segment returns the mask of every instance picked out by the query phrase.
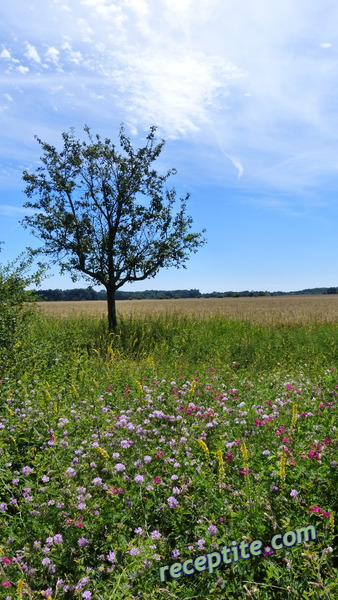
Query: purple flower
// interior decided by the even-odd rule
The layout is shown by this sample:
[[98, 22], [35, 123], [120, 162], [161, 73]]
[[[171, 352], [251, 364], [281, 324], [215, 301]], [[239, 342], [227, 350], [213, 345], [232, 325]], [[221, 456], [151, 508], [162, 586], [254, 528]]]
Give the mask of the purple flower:
[[215, 525], [211, 525], [208, 527], [208, 531], [210, 535], [216, 535], [217, 531], [217, 527]]
[[135, 529], [134, 528], [134, 532], [138, 535], [142, 535], [143, 533], [143, 531], [141, 527], [139, 527]]
[[59, 544], [63, 542], [63, 539], [61, 534], [56, 534], [53, 539], [56, 544]]
[[42, 482], [46, 483], [51, 479], [47, 476], [45, 475], [41, 478]]
[[84, 593], [83, 591], [82, 598], [84, 598], [86, 600], [91, 600], [92, 596], [91, 592], [89, 591], [85, 591]]
[[7, 504], [3, 502], [4, 503], [0, 503], [0, 511], [4, 511], [8, 510]]
[[177, 559], [179, 557], [180, 553], [178, 549], [174, 549], [172, 552], [172, 558]]
[[120, 446], [123, 448], [129, 448], [132, 444], [133, 446], [133, 441], [123, 440], [120, 442]]
[[122, 463], [118, 463], [115, 465], [115, 469], [118, 471], [124, 471], [125, 469], [125, 465], [122, 464]]
[[137, 548], [134, 547], [130, 549], [129, 554], [132, 555], [138, 555], [140, 552], [141, 551]]
[[85, 545], [89, 544], [89, 540], [83, 537], [80, 537], [78, 540], [78, 544], [80, 547], [87, 546]]
[[44, 565], [45, 566], [50, 564], [51, 562], [50, 558], [46, 557], [47, 558], [43, 558], [42, 561], [42, 565]]
[[298, 497], [298, 492], [294, 489], [290, 492], [290, 496], [293, 498], [297, 499]]
[[99, 477], [97, 477], [93, 479], [92, 482], [94, 485], [98, 485], [97, 486], [102, 484], [102, 479]]
[[170, 508], [175, 508], [178, 504], [178, 502], [176, 498], [172, 496], [170, 496], [167, 500], [168, 503]]
[[162, 535], [158, 530], [154, 530], [153, 532], [152, 530], [151, 537], [153, 539], [159, 539], [163, 536]]
[[23, 467], [22, 472], [25, 476], [26, 475], [31, 473], [35, 470], [34, 469], [28, 466], [24, 466], [26, 467]]
[[66, 474], [70, 477], [74, 477], [76, 475], [76, 471], [71, 467], [70, 467], [66, 470]]
[[111, 551], [110, 550], [107, 556], [107, 560], [112, 563], [115, 562], [116, 558], [115, 552]]
[[136, 475], [134, 479], [136, 483], [139, 483], [140, 484], [144, 482], [144, 477], [141, 475]]
[[197, 541], [197, 545], [199, 550], [203, 550], [204, 549], [205, 541], [204, 539], [200, 539]]
[[148, 455], [144, 456], [144, 459], [143, 459], [145, 463], [150, 463], [150, 462], [152, 459], [152, 457]]

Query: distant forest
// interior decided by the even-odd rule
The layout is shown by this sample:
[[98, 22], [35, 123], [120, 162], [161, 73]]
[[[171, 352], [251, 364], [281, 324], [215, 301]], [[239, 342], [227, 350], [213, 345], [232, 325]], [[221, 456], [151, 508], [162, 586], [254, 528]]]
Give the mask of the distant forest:
[[[269, 296], [296, 295], [338, 294], [338, 287], [325, 287], [323, 288], [314, 288], [297, 291], [288, 292], [276, 291], [278, 292], [258, 291], [251, 291], [247, 290], [239, 292], [228, 291], [222, 292], [201, 293], [198, 289], [182, 290], [149, 290], [137, 292], [116, 291], [116, 300], [168, 299], [191, 298], [227, 298]], [[106, 290], [95, 291], [91, 286], [84, 288], [79, 288], [66, 290], [54, 289], [39, 290], [32, 293], [38, 295], [40, 301], [74, 301], [97, 300], [107, 300]]]

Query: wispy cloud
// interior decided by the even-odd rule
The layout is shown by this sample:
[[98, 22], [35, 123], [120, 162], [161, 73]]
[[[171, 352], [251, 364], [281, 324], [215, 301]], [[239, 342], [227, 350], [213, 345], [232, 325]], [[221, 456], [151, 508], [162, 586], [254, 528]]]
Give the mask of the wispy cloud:
[[[48, 3], [38, 0], [33, 6], [23, 5], [19, 36], [4, 36], [0, 62], [3, 92], [12, 98], [3, 127], [4, 136], [9, 138], [11, 117], [31, 140], [34, 133], [53, 132], [53, 140], [62, 129], [86, 123], [109, 127], [109, 133], [122, 120], [135, 135], [156, 123], [162, 136], [199, 147], [200, 163], [205, 163], [205, 174], [224, 171], [224, 158], [235, 168], [239, 186], [249, 182], [284, 189], [315, 183], [320, 177], [336, 173], [335, 159], [338, 142], [338, 115], [335, 104], [338, 87], [336, 72], [338, 52], [334, 45], [338, 8], [329, 0], [325, 8], [307, 0], [287, 0], [273, 5], [266, 0], [160, 0], [71, 0], [52, 0]], [[5, 20], [15, 29], [15, 15], [9, 3], [5, 5]], [[52, 114], [56, 121], [48, 122]]]
[[33, 213], [37, 212], [32, 209], [5, 204], [0, 204], [0, 214], [1, 216], [12, 217], [22, 217], [20, 216], [35, 214]]

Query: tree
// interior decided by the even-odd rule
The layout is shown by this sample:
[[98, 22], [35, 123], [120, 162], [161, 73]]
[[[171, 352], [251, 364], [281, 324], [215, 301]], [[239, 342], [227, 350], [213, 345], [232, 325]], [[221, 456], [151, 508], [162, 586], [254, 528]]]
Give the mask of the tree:
[[97, 133], [94, 138], [88, 125], [84, 127], [88, 140], [82, 141], [75, 138], [74, 129], [62, 134], [64, 148], [59, 152], [54, 147], [35, 136], [43, 151], [42, 163], [33, 174], [24, 171], [23, 178], [27, 185], [24, 192], [30, 200], [23, 205], [28, 208], [36, 209], [37, 213], [25, 217], [22, 223], [24, 227], [31, 227], [32, 233], [45, 243], [42, 247], [30, 251], [33, 255], [43, 253], [55, 264], [59, 263], [61, 273], [70, 272], [74, 282], [82, 276], [103, 285], [107, 290], [108, 322], [110, 332], [116, 328], [115, 292], [126, 283], [143, 280], [155, 276], [162, 267], [184, 267], [190, 252], [195, 252], [205, 242], [202, 233], [191, 233], [192, 218], [186, 215], [186, 203], [190, 195], [180, 199], [180, 210], [173, 216], [173, 208], [176, 201], [176, 190], [164, 188], [167, 178], [177, 173], [176, 169], [170, 169], [163, 175], [159, 175], [151, 166], [161, 153], [165, 141], [155, 142], [156, 126], [151, 127], [144, 147], [134, 150], [122, 124], [119, 131], [119, 141], [123, 152], [119, 153], [109, 138], [102, 139]]
[[26, 289], [26, 287], [33, 284], [38, 285], [45, 275], [45, 268], [40, 262], [38, 265], [38, 270], [32, 274], [27, 273], [33, 262], [32, 257], [26, 255], [23, 253], [9, 264], [5, 265], [0, 264], [0, 367], [3, 371], [6, 364], [19, 337], [22, 339], [25, 337], [26, 327], [33, 314], [30, 308], [31, 304], [38, 299], [34, 292]]

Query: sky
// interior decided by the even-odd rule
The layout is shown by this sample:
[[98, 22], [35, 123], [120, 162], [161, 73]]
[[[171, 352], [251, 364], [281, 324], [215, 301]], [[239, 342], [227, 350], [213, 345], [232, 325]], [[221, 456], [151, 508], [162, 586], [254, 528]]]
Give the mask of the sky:
[[[39, 241], [19, 223], [27, 213], [22, 172], [37, 169], [42, 151], [34, 136], [62, 149], [61, 134], [74, 126], [76, 136], [85, 140], [84, 126], [118, 144], [118, 132], [122, 121], [135, 149], [143, 146], [150, 127], [155, 124], [158, 138], [167, 140], [155, 167], [162, 173], [174, 166], [179, 173], [167, 180], [181, 198], [190, 193], [186, 212], [193, 218], [193, 232], [205, 228], [207, 243], [189, 258], [185, 269], [162, 269], [155, 278], [124, 286], [124, 290], [199, 288], [200, 292], [253, 290], [284, 291], [338, 285], [338, 251], [337, 247], [338, 197], [338, 3], [332, 0], [165, 0], [2, 0], [0, 11], [0, 239], [3, 243], [0, 260], [3, 265], [12, 260], [29, 246], [38, 247]], [[54, 266], [41, 288], [88, 287], [88, 280], [74, 283]]]

